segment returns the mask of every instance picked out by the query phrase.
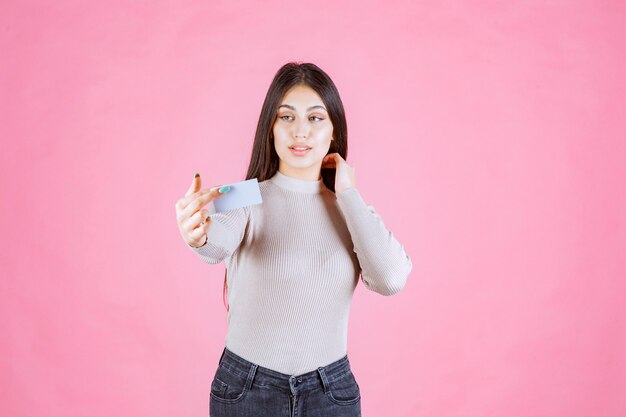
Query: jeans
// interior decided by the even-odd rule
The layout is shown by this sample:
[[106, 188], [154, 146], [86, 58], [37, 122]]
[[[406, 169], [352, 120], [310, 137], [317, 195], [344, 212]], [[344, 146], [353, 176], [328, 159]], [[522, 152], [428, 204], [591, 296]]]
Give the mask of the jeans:
[[332, 363], [300, 375], [289, 375], [249, 362], [226, 348], [224, 348], [219, 364], [211, 384], [209, 398], [209, 417], [355, 417], [361, 417], [361, 412], [359, 386], [351, 370], [347, 355]]

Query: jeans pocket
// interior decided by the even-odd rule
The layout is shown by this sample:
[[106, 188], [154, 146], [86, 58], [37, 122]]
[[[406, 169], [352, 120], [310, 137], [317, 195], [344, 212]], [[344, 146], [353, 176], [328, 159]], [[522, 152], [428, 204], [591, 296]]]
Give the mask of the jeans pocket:
[[217, 402], [232, 404], [241, 401], [246, 395], [249, 390], [249, 385], [248, 383], [249, 375], [245, 376], [219, 365], [217, 369], [211, 385], [210, 393], [210, 397]]
[[360, 399], [360, 388], [352, 372], [349, 371], [338, 379], [331, 382], [330, 381], [327, 393], [331, 401], [339, 405], [351, 405], [357, 403]]

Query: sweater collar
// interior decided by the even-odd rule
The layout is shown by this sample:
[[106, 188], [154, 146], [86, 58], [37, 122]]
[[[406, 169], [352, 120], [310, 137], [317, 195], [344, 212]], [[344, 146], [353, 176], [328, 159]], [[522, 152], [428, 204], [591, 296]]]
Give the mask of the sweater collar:
[[310, 180], [305, 180], [285, 175], [278, 171], [270, 178], [271, 182], [280, 187], [288, 190], [311, 194], [321, 193], [326, 188], [322, 179], [314, 181]]

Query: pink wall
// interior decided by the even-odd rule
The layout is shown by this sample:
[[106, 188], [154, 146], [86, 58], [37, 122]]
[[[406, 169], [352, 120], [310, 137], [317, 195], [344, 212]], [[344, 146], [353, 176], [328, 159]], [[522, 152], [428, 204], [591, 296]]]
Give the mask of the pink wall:
[[337, 84], [346, 107], [350, 138], [349, 162], [356, 168], [358, 187], [409, 252], [415, 265], [404, 291], [388, 299], [358, 286], [351, 311], [349, 355], [362, 390], [363, 416], [495, 417], [560, 416], [623, 416], [626, 405], [626, 197], [625, 8], [623, 1], [561, 1], [542, 2], [462, 1], [312, 2], [109, 1], [5, 2], [0, 7], [1, 159], [0, 416], [206, 416], [209, 384], [224, 344], [227, 314], [222, 303], [223, 265], [205, 265], [185, 247], [176, 227], [174, 203], [184, 194], [196, 170], [204, 176], [206, 187], [243, 178], [261, 104], [274, 72], [289, 60], [314, 62], [328, 72]]

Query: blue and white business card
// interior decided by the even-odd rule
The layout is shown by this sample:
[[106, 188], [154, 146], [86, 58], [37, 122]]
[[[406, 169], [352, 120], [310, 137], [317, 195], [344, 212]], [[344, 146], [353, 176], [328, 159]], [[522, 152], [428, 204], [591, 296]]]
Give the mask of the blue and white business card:
[[213, 200], [211, 204], [208, 205], [209, 214], [213, 214], [252, 205], [262, 204], [262, 199], [258, 183], [257, 178], [253, 178], [248, 180], [227, 184], [223, 184], [223, 186], [228, 185], [230, 186], [230, 190]]

